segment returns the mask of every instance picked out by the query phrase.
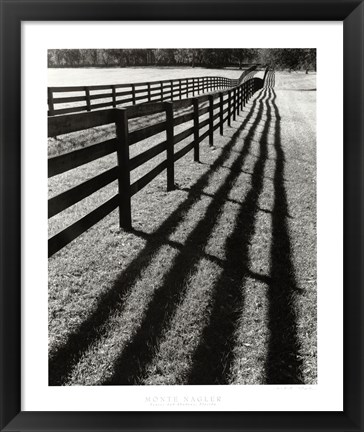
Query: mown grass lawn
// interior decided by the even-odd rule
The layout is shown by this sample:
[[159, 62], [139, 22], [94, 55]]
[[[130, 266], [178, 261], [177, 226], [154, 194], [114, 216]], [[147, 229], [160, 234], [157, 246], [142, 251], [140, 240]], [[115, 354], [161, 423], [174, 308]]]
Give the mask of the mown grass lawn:
[[[215, 133], [215, 149], [211, 149], [205, 140], [201, 145], [201, 163], [195, 163], [191, 152], [175, 164], [175, 191], [166, 192], [166, 177], [163, 173], [132, 199], [133, 231], [124, 233], [118, 226], [117, 210], [49, 259], [49, 368], [50, 385], [172, 384], [217, 384], [316, 383], [316, 184], [315, 75], [275, 73], [269, 80], [270, 85], [256, 94], [222, 137]], [[49, 197], [116, 164], [115, 154], [49, 180]], [[50, 220], [48, 233], [53, 234], [118, 192], [115, 183]], [[50, 153], [57, 144], [68, 150], [75, 145], [88, 145], [91, 139], [101, 141], [114, 132], [111, 127], [50, 142]], [[135, 146], [135, 154], [165, 138], [161, 134]], [[133, 174], [133, 180], [158, 162], [157, 158]]]

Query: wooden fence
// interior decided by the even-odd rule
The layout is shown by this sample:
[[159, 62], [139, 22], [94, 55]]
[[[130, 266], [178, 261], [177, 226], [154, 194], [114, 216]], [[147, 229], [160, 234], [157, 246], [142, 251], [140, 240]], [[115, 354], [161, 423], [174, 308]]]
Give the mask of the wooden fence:
[[240, 85], [246, 76], [257, 68], [256, 64], [242, 73], [239, 79], [231, 79], [223, 77], [200, 77], [158, 81], [124, 84], [89, 86], [55, 87], [48, 87], [48, 116], [67, 114], [78, 112], [87, 111], [124, 105], [132, 105], [169, 100], [179, 100], [204, 93], [237, 86]]
[[[222, 136], [225, 122], [229, 126], [252, 95], [263, 86], [264, 80], [257, 78], [252, 78], [235, 87], [224, 91], [183, 100], [136, 105], [125, 108], [115, 108], [87, 113], [50, 117], [48, 119], [48, 136], [52, 137], [103, 125], [116, 124], [116, 134], [115, 138], [57, 156], [48, 159], [48, 177], [55, 176], [115, 152], [117, 152], [117, 165], [94, 177], [48, 200], [48, 218], [52, 217], [116, 180], [118, 181], [118, 193], [106, 202], [48, 240], [48, 256], [51, 256], [101, 220], [115, 209], [119, 207], [119, 222], [121, 227], [127, 230], [132, 227], [131, 208], [131, 197], [141, 190], [166, 169], [168, 191], [174, 188], [174, 163], [193, 149], [194, 161], [199, 161], [199, 143], [208, 137], [210, 146], [214, 143], [214, 131], [218, 130]], [[129, 156], [129, 147], [141, 141], [165, 131], [167, 139], [131, 158]], [[166, 120], [129, 133], [129, 120], [164, 112]], [[133, 183], [130, 182], [130, 173], [137, 168], [165, 151], [166, 158], [151, 170]], [[182, 132], [175, 134], [174, 127], [191, 121], [193, 125]], [[190, 137], [190, 142], [176, 152], [175, 145]], [[207, 128], [206, 132], [201, 133], [201, 129]], [[208, 117], [202, 120], [201, 116]]]

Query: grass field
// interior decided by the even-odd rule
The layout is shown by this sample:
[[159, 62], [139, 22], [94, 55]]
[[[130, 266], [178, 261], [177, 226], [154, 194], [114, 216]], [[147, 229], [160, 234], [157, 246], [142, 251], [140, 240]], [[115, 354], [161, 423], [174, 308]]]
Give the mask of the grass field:
[[[193, 163], [191, 152], [175, 164], [176, 190], [166, 193], [166, 177], [163, 173], [132, 199], [133, 231], [127, 233], [119, 230], [117, 210], [49, 260], [49, 327], [50, 385], [169, 384], [216, 384], [317, 383], [316, 304], [316, 77], [312, 74], [279, 72], [270, 76], [268, 86], [257, 93], [229, 129], [226, 125], [224, 136], [215, 135], [215, 150], [210, 149], [206, 142], [201, 143], [201, 163]], [[114, 165], [117, 156], [112, 155], [49, 180], [49, 197]], [[52, 235], [116, 193], [117, 185], [113, 184], [50, 220], [48, 232]], [[90, 137], [80, 135], [58, 142], [64, 150], [89, 143]], [[163, 139], [161, 134], [134, 147], [137, 153]], [[93, 140], [101, 140], [114, 131], [91, 131]], [[132, 175], [138, 177], [158, 161], [154, 160]]]
[[[240, 77], [244, 70], [236, 69], [218, 69], [196, 68], [187, 67], [181, 68], [171, 68], [167, 67], [155, 68], [137, 68], [104, 68], [48, 69], [48, 86], [104, 85], [132, 83], [150, 82], [171, 79], [179, 79], [195, 77], [217, 76], [235, 79]], [[107, 103], [112, 108], [112, 97], [106, 95], [110, 93], [110, 89], [96, 91], [98, 97], [104, 93], [106, 97], [91, 100], [91, 110], [94, 110], [93, 106], [102, 103]], [[79, 107], [81, 111], [85, 108], [85, 100], [78, 101], [57, 103], [53, 106], [58, 110]], [[71, 92], [60, 92], [54, 93], [56, 98], [63, 98], [79, 96], [84, 98], [85, 94], [84, 91], [73, 91]], [[130, 105], [130, 102], [124, 103], [122, 99], [128, 99], [131, 95], [118, 97], [118, 107]], [[248, 75], [263, 76], [263, 70], [257, 70]], [[49, 156], [54, 155], [55, 146], [50, 145]], [[143, 93], [138, 93], [138, 96], [147, 98], [146, 86]], [[62, 142], [68, 141], [68, 137], [63, 137]], [[55, 152], [59, 151], [59, 144]], [[155, 97], [152, 90], [152, 98]], [[90, 96], [94, 95], [93, 90]], [[189, 97], [192, 96], [190, 91]]]
[[162, 67], [158, 68], [154, 67], [136, 67], [132, 68], [127, 68], [48, 68], [48, 86], [71, 86], [109, 84], [122, 84], [136, 82], [142, 82], [167, 79], [180, 79], [189, 77], [218, 76], [235, 79], [241, 75], [242, 70], [236, 69], [220, 69], [198, 68], [185, 67], [185, 68]]

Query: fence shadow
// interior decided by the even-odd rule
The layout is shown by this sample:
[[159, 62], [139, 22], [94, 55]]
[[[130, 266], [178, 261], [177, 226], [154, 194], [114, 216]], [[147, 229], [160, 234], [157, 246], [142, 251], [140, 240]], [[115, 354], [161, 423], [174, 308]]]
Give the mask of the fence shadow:
[[261, 93], [254, 101], [250, 110], [239, 128], [206, 173], [202, 175], [199, 179], [191, 188], [190, 192], [184, 202], [180, 204], [150, 237], [146, 245], [138, 255], [125, 269], [107, 292], [101, 295], [95, 309], [83, 323], [74, 331], [69, 334], [65, 343], [49, 353], [49, 385], [64, 385], [73, 369], [83, 355], [91, 345], [99, 340], [105, 332], [105, 327], [110, 316], [113, 312], [122, 307], [122, 299], [140, 276], [142, 272], [150, 263], [153, 256], [168, 240], [169, 235], [174, 231], [183, 220], [188, 211], [198, 199], [197, 191], [203, 190], [207, 185], [210, 178], [217, 169], [228, 159], [241, 132], [256, 112], [256, 108], [264, 94]]
[[295, 271], [293, 263], [291, 243], [288, 228], [288, 206], [287, 195], [284, 183], [285, 155], [281, 143], [281, 133], [280, 116], [276, 102], [276, 94], [274, 93], [272, 104], [274, 110], [275, 124], [274, 146], [276, 153], [276, 164], [274, 176], [274, 201], [272, 215], [271, 275], [268, 298], [269, 302], [268, 323], [270, 335], [265, 368], [267, 384], [303, 384], [301, 372], [302, 362], [297, 357], [299, 350], [299, 346], [297, 338], [297, 320], [295, 308], [295, 298], [299, 293], [295, 276]]
[[260, 155], [254, 166], [251, 178], [251, 187], [239, 210], [234, 228], [225, 243], [225, 249], [226, 263], [214, 289], [212, 301], [212, 308], [208, 324], [203, 331], [200, 339], [200, 343], [195, 352], [187, 380], [188, 384], [201, 385], [227, 384], [233, 358], [232, 354], [235, 343], [234, 336], [240, 316], [240, 312], [244, 305], [244, 293], [243, 288], [244, 280], [249, 274], [249, 247], [250, 241], [255, 231], [255, 216], [258, 210], [258, 200], [263, 188], [265, 163], [267, 159], [268, 133], [271, 122], [271, 108], [270, 104], [271, 90], [265, 89], [269, 96], [265, 102], [266, 114], [263, 132], [259, 143]]
[[215, 288], [212, 309], [208, 325], [201, 335], [200, 344], [195, 352], [191, 369], [189, 373], [188, 384], [203, 385], [228, 384], [233, 359], [234, 335], [239, 320], [239, 311], [244, 307], [244, 294], [242, 287], [245, 279], [249, 274], [248, 244], [254, 232], [254, 217], [258, 207], [258, 200], [262, 187], [265, 161], [267, 157], [267, 137], [269, 126], [274, 129], [274, 147], [276, 151], [276, 166], [273, 180], [274, 188], [274, 204], [272, 213], [271, 275], [265, 282], [269, 285], [268, 298], [269, 304], [268, 321], [269, 335], [268, 349], [265, 366], [265, 383], [270, 384], [303, 384], [301, 362], [298, 358], [299, 348], [297, 337], [297, 320], [295, 308], [295, 297], [299, 292], [296, 281], [287, 219], [289, 218], [287, 196], [284, 183], [285, 158], [281, 143], [280, 115], [275, 101], [276, 95], [273, 89], [275, 79], [270, 75], [267, 80], [270, 93], [267, 103], [267, 120], [260, 141], [260, 155], [253, 170], [251, 190], [240, 209], [236, 226], [226, 242], [226, 266]]
[[[262, 119], [264, 105], [261, 100], [267, 97], [265, 89], [261, 96], [254, 121], [248, 132], [243, 149], [233, 163], [232, 167], [223, 183], [213, 195], [212, 199], [205, 212], [208, 217], [202, 218], [191, 232], [185, 242], [186, 247], [182, 248], [174, 260], [161, 285], [155, 293], [149, 304], [141, 324], [132, 340], [123, 351], [114, 364], [114, 374], [101, 384], [106, 385], [129, 385], [139, 383], [155, 353], [156, 346], [165, 329], [169, 328], [171, 320], [179, 304], [184, 297], [187, 281], [195, 271], [214, 228], [218, 220], [228, 195], [240, 173], [241, 167], [249, 153], [251, 142], [256, 128]], [[194, 194], [198, 191], [194, 187]]]

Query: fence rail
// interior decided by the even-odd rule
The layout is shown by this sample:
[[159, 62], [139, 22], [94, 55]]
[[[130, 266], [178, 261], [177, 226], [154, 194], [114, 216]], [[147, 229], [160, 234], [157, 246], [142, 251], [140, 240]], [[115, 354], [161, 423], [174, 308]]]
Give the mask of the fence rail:
[[[48, 136], [54, 136], [92, 127], [112, 123], [116, 125], [116, 137], [110, 140], [54, 157], [48, 159], [48, 178], [57, 175], [115, 152], [117, 153], [117, 165], [102, 173], [48, 200], [48, 218], [50, 218], [113, 182], [118, 180], [118, 193], [98, 208], [49, 239], [48, 256], [52, 255], [61, 249], [114, 210], [119, 207], [119, 223], [121, 228], [130, 229], [132, 225], [131, 210], [131, 197], [141, 190], [166, 169], [168, 191], [174, 189], [174, 176], [175, 162], [193, 150], [194, 161], [199, 161], [199, 143], [209, 137], [209, 145], [213, 146], [215, 130], [219, 129], [219, 133], [223, 135], [224, 125], [227, 121], [228, 126], [255, 92], [263, 87], [264, 81], [258, 78], [252, 78], [230, 89], [205, 96], [195, 97], [175, 102], [161, 102], [143, 105], [137, 105], [126, 108], [116, 108], [90, 113], [48, 118]], [[131, 158], [129, 154], [129, 146], [164, 131], [167, 139]], [[153, 125], [129, 133], [129, 120], [157, 113], [165, 113], [165, 120]], [[130, 172], [164, 152], [166, 156], [164, 160], [136, 181], [130, 183]], [[175, 126], [192, 121], [192, 126], [181, 132], [175, 133]], [[192, 139], [182, 148], [175, 152], [175, 145], [190, 137]], [[177, 110], [182, 108], [189, 109], [189, 113], [180, 115]], [[207, 114], [206, 120], [200, 118]], [[201, 132], [207, 125], [207, 131]]]
[[186, 78], [180, 79], [124, 84], [87, 86], [76, 86], [48, 87], [48, 116], [60, 115], [86, 111], [90, 111], [105, 108], [116, 108], [117, 106], [136, 105], [142, 103], [146, 103], [170, 100], [179, 100], [211, 91], [215, 91], [236, 86], [241, 84], [246, 76], [258, 67], [255, 65], [244, 71], [238, 79], [231, 79], [217, 76]]

